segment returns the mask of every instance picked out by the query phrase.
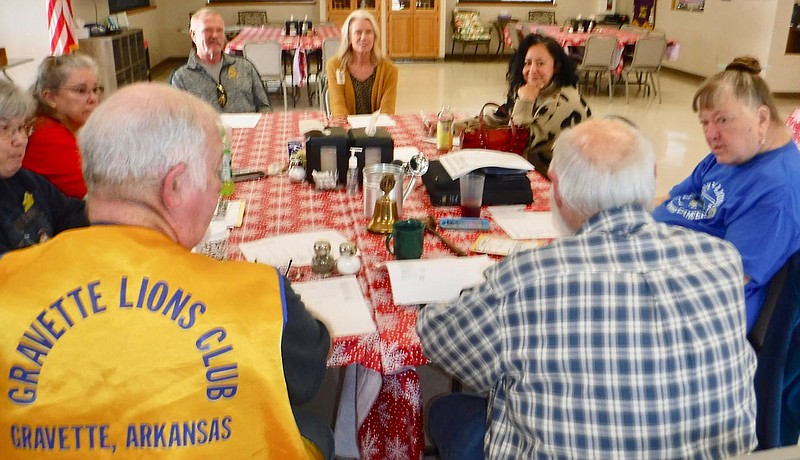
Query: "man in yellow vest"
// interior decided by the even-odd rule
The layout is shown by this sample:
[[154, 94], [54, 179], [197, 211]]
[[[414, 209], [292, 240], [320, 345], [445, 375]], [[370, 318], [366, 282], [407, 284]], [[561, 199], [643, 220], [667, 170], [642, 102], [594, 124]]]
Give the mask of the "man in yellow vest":
[[325, 372], [331, 337], [324, 325], [312, 317], [287, 282], [273, 267], [242, 262], [221, 262], [189, 251], [204, 235], [219, 196], [222, 142], [218, 115], [210, 106], [185, 92], [155, 84], [137, 84], [124, 87], [97, 108], [84, 127], [80, 137], [91, 227], [63, 232], [44, 244], [5, 254], [0, 260], [0, 411], [0, 455], [3, 459], [100, 458], [226, 459], [296, 459], [332, 457], [333, 443], [329, 426], [316, 426], [323, 435], [314, 439], [292, 407], [314, 398]]

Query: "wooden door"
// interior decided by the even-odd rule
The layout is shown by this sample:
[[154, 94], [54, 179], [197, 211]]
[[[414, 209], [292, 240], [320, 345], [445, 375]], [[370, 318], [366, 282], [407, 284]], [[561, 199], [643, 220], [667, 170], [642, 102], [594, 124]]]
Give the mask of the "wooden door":
[[387, 40], [387, 50], [390, 58], [436, 58], [438, 54], [439, 37], [438, 0], [392, 0], [388, 15]]
[[414, 38], [414, 57], [421, 58], [437, 58], [439, 49], [439, 13], [438, 4], [439, 0], [417, 0], [415, 7], [414, 21], [415, 25]]
[[390, 57], [395, 58], [411, 58], [414, 54], [414, 46], [415, 26], [414, 15], [411, 10], [393, 12], [388, 15], [387, 46], [387, 50]]
[[349, 14], [353, 11], [360, 8], [368, 11], [373, 14], [378, 21], [380, 21], [380, 0], [327, 0], [327, 20], [334, 23], [341, 28]]

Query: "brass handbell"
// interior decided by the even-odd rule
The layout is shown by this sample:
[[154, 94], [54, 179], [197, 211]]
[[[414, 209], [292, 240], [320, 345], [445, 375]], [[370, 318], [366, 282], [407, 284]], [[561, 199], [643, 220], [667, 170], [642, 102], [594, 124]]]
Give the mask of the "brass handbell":
[[372, 218], [367, 228], [369, 232], [381, 234], [387, 234], [392, 232], [394, 223], [398, 215], [396, 202], [390, 198], [389, 194], [395, 185], [395, 180], [392, 174], [385, 174], [380, 182], [380, 189], [385, 193], [382, 197], [376, 201]]

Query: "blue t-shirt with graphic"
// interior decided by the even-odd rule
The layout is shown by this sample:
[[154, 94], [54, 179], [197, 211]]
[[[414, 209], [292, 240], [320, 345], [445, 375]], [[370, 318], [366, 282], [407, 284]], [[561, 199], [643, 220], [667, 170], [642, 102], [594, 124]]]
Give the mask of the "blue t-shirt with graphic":
[[745, 273], [751, 280], [745, 287], [748, 331], [754, 324], [765, 298], [769, 281], [791, 255], [800, 249], [800, 153], [795, 143], [791, 141], [782, 147], [757, 155], [747, 163], [740, 165], [719, 164], [712, 153], [700, 162], [690, 176], [670, 191], [670, 198], [654, 210], [656, 220], [697, 230], [722, 238], [734, 244], [741, 254]]

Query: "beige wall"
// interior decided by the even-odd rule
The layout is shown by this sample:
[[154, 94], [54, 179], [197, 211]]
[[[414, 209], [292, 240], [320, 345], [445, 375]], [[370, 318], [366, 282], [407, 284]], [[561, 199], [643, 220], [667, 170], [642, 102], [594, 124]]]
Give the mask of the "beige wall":
[[680, 59], [675, 62], [668, 62], [666, 66], [702, 76], [709, 76], [719, 71], [736, 56], [748, 54], [757, 57], [765, 68], [764, 76], [774, 92], [800, 92], [800, 54], [788, 55], [784, 54], [793, 0], [706, 0], [704, 12], [672, 11], [671, 2], [662, 0], [657, 4], [656, 27], [666, 30], [669, 38], [677, 40], [681, 43]]
[[[681, 43], [680, 59], [666, 66], [701, 76], [711, 75], [737, 55], [750, 54], [760, 59], [765, 68], [765, 75], [772, 89], [777, 92], [800, 92], [800, 55], [784, 55], [793, 0], [706, 0], [706, 10], [700, 13], [671, 10], [671, 0], [659, 0], [656, 13], [656, 27], [667, 31], [669, 37]], [[9, 75], [25, 87], [33, 81], [36, 64], [49, 53], [46, 19], [46, 0], [0, 0], [0, 46], [6, 47], [9, 57], [32, 57], [34, 62], [9, 70]], [[188, 35], [184, 31], [188, 23], [189, 13], [205, 6], [205, 0], [153, 0], [159, 8], [128, 16], [131, 26], [143, 29], [150, 48], [151, 64], [155, 65], [167, 58], [186, 56], [191, 45]], [[229, 24], [235, 24], [237, 11], [241, 9], [265, 9], [271, 21], [282, 22], [294, 14], [296, 18], [307, 15], [314, 23], [324, 19], [324, 2], [309, 5], [229, 6], [217, 8]], [[578, 14], [586, 16], [597, 12], [597, 2], [584, 0], [559, 0], [555, 10], [558, 22]], [[525, 19], [530, 9], [548, 7], [512, 6], [481, 5], [476, 7], [487, 24], [504, 9], [516, 18]], [[449, 53], [451, 44], [449, 19], [457, 0], [446, 0], [441, 11], [440, 56]], [[94, 4], [92, 0], [73, 0], [74, 16], [94, 22]], [[631, 15], [633, 0], [617, 0], [616, 12]], [[99, 19], [108, 16], [107, 1], [96, 0]]]

